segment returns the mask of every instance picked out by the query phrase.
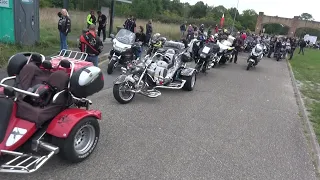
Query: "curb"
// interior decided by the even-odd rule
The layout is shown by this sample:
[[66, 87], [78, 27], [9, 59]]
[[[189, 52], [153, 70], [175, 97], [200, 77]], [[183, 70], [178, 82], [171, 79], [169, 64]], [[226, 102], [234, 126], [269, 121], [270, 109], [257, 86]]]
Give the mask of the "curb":
[[307, 114], [306, 108], [299, 89], [290, 63], [289, 64], [289, 60], [286, 60], [287, 65], [289, 70], [292, 83], [294, 91], [296, 97], [299, 110], [302, 115], [303, 120], [306, 124], [308, 132], [310, 136], [310, 139], [313, 150], [313, 160], [315, 164], [315, 168], [317, 172], [317, 174], [320, 174], [320, 147], [312, 125], [309, 118]]

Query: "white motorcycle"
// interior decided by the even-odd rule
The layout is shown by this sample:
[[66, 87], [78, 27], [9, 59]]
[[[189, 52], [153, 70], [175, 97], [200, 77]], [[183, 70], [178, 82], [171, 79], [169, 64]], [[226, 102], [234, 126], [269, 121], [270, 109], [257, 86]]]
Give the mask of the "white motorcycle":
[[259, 44], [257, 44], [252, 50], [249, 57], [247, 61], [248, 64], [246, 70], [248, 70], [252, 67], [255, 67], [258, 63], [263, 57], [263, 45]]
[[115, 37], [112, 33], [111, 35], [113, 44], [113, 48], [110, 52], [110, 60], [108, 65], [107, 72], [108, 74], [112, 74], [115, 68], [120, 65], [126, 68], [130, 64], [131, 64], [133, 60], [137, 60], [136, 54], [140, 51], [141, 45], [141, 43], [137, 42], [135, 42], [136, 37], [134, 33], [125, 29], [121, 29], [117, 34]]

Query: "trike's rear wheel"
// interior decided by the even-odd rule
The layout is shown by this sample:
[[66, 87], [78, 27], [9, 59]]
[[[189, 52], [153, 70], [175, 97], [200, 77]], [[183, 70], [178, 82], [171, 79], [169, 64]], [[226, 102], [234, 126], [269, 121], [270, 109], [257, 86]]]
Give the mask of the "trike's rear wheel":
[[83, 119], [79, 122], [79, 123], [75, 125], [67, 138], [63, 139], [54, 137], [53, 140], [53, 144], [57, 145], [60, 149], [59, 155], [64, 159], [71, 162], [75, 163], [80, 162], [84, 160], [91, 155], [91, 154], [96, 147], [96, 146], [98, 142], [100, 133], [100, 129], [99, 124], [97, 119], [93, 117], [87, 117]]

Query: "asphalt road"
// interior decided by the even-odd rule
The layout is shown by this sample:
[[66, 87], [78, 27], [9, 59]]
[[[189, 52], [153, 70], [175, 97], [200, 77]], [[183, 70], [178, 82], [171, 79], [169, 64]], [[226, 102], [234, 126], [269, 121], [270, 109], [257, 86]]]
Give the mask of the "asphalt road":
[[[312, 180], [316, 178], [309, 151], [298, 114], [298, 110], [287, 66], [285, 61], [277, 62], [271, 59], [263, 59], [258, 66], [249, 71], [245, 71], [246, 63], [242, 56], [237, 64], [229, 64], [209, 71], [207, 75], [199, 75], [194, 91], [190, 92], [179, 90], [162, 90], [162, 95], [155, 99], [137, 95], [132, 103], [125, 105], [120, 105], [113, 97], [111, 89], [106, 89], [91, 97], [93, 108], [103, 111], [103, 119], [100, 124], [101, 128], [101, 137], [97, 148], [89, 159], [79, 164], [68, 164], [58, 158], [53, 159], [37, 172], [29, 175], [18, 175], [0, 174], [0, 180], [13, 180], [17, 179], [32, 180], [78, 180], [135, 179], [139, 180], [164, 179], [188, 179], [192, 180], [199, 179], [229, 180], [233, 179], [282, 180]], [[110, 87], [115, 75], [106, 77], [106, 88]]]

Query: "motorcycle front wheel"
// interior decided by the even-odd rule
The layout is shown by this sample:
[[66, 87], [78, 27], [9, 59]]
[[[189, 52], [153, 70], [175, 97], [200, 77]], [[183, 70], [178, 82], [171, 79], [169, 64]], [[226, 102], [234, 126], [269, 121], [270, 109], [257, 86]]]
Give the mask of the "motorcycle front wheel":
[[113, 87], [113, 94], [115, 99], [121, 104], [126, 104], [132, 101], [135, 96], [135, 93], [130, 91], [132, 86], [130, 86], [128, 82], [126, 82], [119, 84], [115, 84]]
[[116, 61], [112, 60], [111, 60], [108, 65], [107, 70], [107, 72], [108, 74], [112, 74], [115, 68], [115, 65]]
[[252, 66], [252, 62], [249, 62], [246, 69], [248, 71]]

